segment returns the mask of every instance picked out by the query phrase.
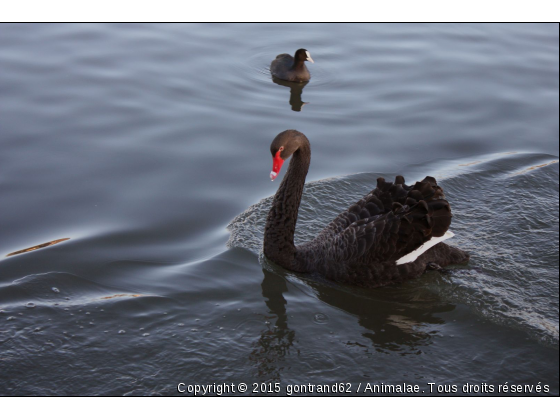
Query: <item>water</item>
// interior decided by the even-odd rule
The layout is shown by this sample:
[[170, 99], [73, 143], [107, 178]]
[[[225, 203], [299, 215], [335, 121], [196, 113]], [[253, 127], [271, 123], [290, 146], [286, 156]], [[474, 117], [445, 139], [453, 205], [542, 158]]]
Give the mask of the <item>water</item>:
[[[558, 25], [187, 25], [4, 25], [0, 27], [0, 287], [0, 395], [177, 395], [177, 384], [248, 383], [250, 393], [253, 383], [278, 382], [284, 394], [288, 385], [350, 383], [354, 392], [361, 383], [416, 384], [430, 396], [429, 382], [448, 385], [491, 384], [549, 385], [549, 394], [559, 395], [558, 228]], [[296, 237], [307, 240], [347, 205], [373, 188], [377, 176], [403, 175], [410, 182], [430, 174], [440, 179], [454, 212], [452, 242], [472, 253], [470, 265], [442, 273], [432, 272], [406, 284], [369, 291], [341, 287], [312, 276], [296, 275], [268, 263], [260, 253], [264, 217], [277, 185], [268, 179], [271, 163], [269, 144], [277, 133], [292, 127], [309, 136], [313, 154]], [[292, 53], [302, 46], [314, 56], [311, 81], [302, 88], [273, 83], [266, 68], [278, 53]]]

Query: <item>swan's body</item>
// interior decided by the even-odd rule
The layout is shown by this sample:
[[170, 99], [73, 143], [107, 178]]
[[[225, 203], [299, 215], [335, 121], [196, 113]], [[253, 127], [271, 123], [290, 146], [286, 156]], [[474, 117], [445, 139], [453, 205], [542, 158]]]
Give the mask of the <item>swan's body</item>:
[[314, 62], [307, 50], [303, 49], [300, 49], [295, 52], [294, 57], [288, 54], [279, 54], [272, 62], [270, 68], [271, 74], [276, 77], [283, 80], [293, 82], [306, 82], [310, 80], [311, 76], [309, 71], [305, 65], [305, 61]]
[[404, 257], [416, 251], [434, 238], [442, 238], [448, 230], [452, 217], [449, 205], [435, 179], [428, 177], [412, 186], [407, 186], [400, 175], [393, 184], [379, 177], [376, 188], [338, 216], [312, 240], [298, 246], [294, 245], [294, 235], [301, 198], [311, 156], [309, 141], [301, 132], [288, 130], [276, 136], [271, 146], [274, 161], [271, 179], [277, 176], [284, 160], [293, 155], [289, 168], [275, 196], [267, 219], [264, 236], [264, 253], [269, 259], [285, 268], [298, 272], [316, 272], [331, 280], [366, 287], [375, 287], [419, 276], [430, 266], [444, 266], [468, 261], [468, 254], [454, 247], [439, 242], [419, 255], [413, 255], [413, 261], [396, 264]]

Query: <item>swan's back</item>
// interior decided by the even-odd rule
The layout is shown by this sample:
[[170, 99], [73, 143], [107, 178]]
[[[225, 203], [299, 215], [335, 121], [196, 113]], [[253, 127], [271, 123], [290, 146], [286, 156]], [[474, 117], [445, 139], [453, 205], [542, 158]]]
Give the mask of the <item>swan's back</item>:
[[351, 283], [360, 282], [369, 285], [378, 285], [404, 279], [405, 277], [418, 275], [417, 270], [425, 271], [426, 258], [431, 258], [439, 265], [462, 262], [467, 258], [465, 254], [457, 255], [450, 253], [447, 245], [439, 244], [412, 263], [397, 267], [396, 261], [415, 250], [433, 238], [443, 236], [450, 226], [452, 215], [449, 204], [445, 198], [443, 191], [434, 178], [428, 177], [412, 186], [407, 186], [403, 177], [398, 176], [393, 184], [379, 177], [377, 187], [363, 198], [338, 216], [313, 240], [298, 247], [298, 259], [303, 265], [305, 271], [317, 271], [326, 276]]

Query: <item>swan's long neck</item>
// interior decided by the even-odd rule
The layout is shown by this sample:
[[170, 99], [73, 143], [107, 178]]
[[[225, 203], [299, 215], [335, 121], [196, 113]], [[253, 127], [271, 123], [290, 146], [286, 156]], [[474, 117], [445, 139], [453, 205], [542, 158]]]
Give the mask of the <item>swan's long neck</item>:
[[297, 270], [297, 263], [295, 259], [296, 249], [294, 242], [294, 236], [300, 203], [306, 176], [309, 168], [311, 155], [309, 143], [306, 138], [302, 144], [293, 155], [287, 172], [274, 198], [267, 220], [264, 235], [264, 254], [274, 262], [288, 269]]

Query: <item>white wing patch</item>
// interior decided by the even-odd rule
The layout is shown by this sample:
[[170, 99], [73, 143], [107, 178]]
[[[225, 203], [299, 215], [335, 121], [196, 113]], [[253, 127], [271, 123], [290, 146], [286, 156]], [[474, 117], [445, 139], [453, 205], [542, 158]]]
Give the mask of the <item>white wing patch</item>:
[[450, 231], [447, 231], [443, 236], [439, 237], [433, 237], [432, 239], [425, 243], [415, 250], [396, 261], [396, 264], [399, 265], [409, 263], [414, 261], [421, 255], [429, 249], [437, 244], [450, 238], [456, 235]]

